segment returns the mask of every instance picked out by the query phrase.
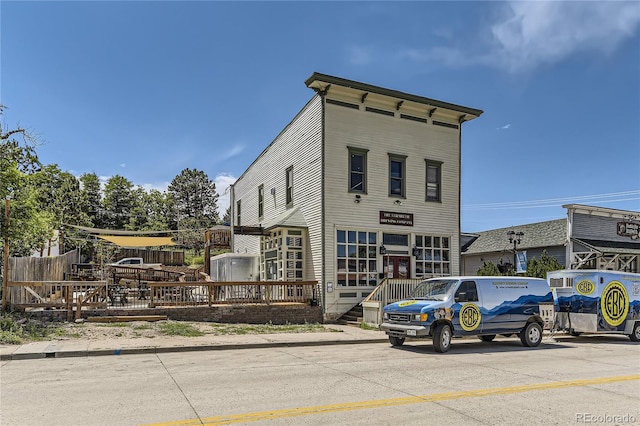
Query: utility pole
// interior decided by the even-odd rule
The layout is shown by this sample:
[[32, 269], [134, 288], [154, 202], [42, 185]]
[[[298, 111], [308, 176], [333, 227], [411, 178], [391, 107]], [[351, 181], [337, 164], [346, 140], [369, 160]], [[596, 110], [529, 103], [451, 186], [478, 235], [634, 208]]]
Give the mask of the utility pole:
[[8, 276], [9, 240], [9, 223], [10, 201], [7, 197], [5, 200], [4, 235], [3, 268], [2, 298], [2, 313], [6, 312], [7, 301], [8, 295]]

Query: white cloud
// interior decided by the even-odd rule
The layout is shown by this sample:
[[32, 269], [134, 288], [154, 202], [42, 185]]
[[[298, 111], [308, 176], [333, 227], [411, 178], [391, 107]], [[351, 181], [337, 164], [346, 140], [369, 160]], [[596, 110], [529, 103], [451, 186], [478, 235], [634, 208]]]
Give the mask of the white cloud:
[[507, 124], [503, 126], [497, 128], [497, 130], [505, 130], [510, 128], [510, 124]]
[[574, 54], [584, 52], [594, 54], [607, 55], [614, 51], [624, 40], [634, 36], [640, 25], [640, 8], [637, 2], [553, 1], [513, 1], [505, 3], [491, 3], [503, 8], [503, 17], [494, 21], [489, 27], [489, 39], [482, 34], [470, 35], [475, 39], [485, 41], [485, 45], [469, 44], [464, 47], [442, 45], [424, 49], [407, 49], [400, 52], [401, 57], [427, 64], [436, 62], [451, 67], [459, 67], [481, 65], [503, 69], [514, 73], [531, 71], [544, 64], [557, 63]]
[[121, 168], [125, 168], [126, 167], [126, 163], [121, 163], [120, 166]]
[[372, 61], [372, 57], [371, 50], [368, 48], [357, 46], [351, 46], [348, 50], [349, 58], [349, 62], [355, 65], [369, 65]]
[[244, 146], [242, 145], [234, 145], [220, 156], [219, 159], [224, 161], [236, 156], [240, 154], [244, 151]]
[[541, 64], [557, 62], [577, 52], [595, 50], [605, 54], [610, 53], [625, 39], [633, 35], [640, 23], [640, 9], [636, 2], [619, 2], [529, 1], [523, 2], [516, 1], [508, 3], [510, 14], [505, 20], [492, 25], [491, 32], [497, 45], [491, 56], [498, 64], [512, 71], [534, 68]]
[[214, 180], [216, 185], [216, 189], [219, 195], [218, 202], [218, 210], [221, 220], [230, 204], [230, 187], [237, 179], [237, 178], [228, 174], [221, 173], [217, 175]]

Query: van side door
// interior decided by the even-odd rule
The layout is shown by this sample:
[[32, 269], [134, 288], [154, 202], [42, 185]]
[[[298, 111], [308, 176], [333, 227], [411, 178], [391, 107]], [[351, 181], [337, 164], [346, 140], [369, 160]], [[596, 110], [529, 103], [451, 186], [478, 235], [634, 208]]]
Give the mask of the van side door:
[[468, 280], [460, 283], [460, 284], [454, 295], [454, 304], [456, 312], [454, 316], [453, 323], [457, 335], [474, 335], [480, 333], [483, 327], [483, 316], [481, 310], [481, 303], [478, 292], [476, 282], [472, 280]]

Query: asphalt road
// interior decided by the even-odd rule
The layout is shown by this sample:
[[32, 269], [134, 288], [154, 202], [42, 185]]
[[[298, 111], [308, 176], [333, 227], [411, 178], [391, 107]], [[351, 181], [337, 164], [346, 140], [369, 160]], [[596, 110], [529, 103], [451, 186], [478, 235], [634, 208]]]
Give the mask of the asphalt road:
[[621, 336], [592, 336], [575, 338], [545, 339], [539, 348], [524, 348], [516, 338], [498, 338], [492, 344], [473, 339], [454, 339], [450, 352], [436, 355], [430, 342], [408, 342], [401, 348], [392, 348], [387, 343], [301, 347], [265, 348], [237, 350], [3, 361], [0, 371], [0, 425], [113, 425], [168, 424], [345, 425], [425, 425], [640, 424], [640, 346]]

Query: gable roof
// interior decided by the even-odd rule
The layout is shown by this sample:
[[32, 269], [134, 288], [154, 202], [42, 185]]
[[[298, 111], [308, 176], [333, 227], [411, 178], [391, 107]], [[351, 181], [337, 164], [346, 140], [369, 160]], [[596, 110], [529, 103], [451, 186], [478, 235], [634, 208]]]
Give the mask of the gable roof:
[[567, 219], [559, 219], [555, 220], [502, 228], [480, 232], [477, 233], [478, 237], [474, 242], [469, 245], [463, 255], [505, 251], [513, 249], [513, 243], [509, 243], [509, 238], [506, 232], [513, 231], [522, 232], [524, 233], [518, 246], [519, 250], [565, 245], [567, 232]]

